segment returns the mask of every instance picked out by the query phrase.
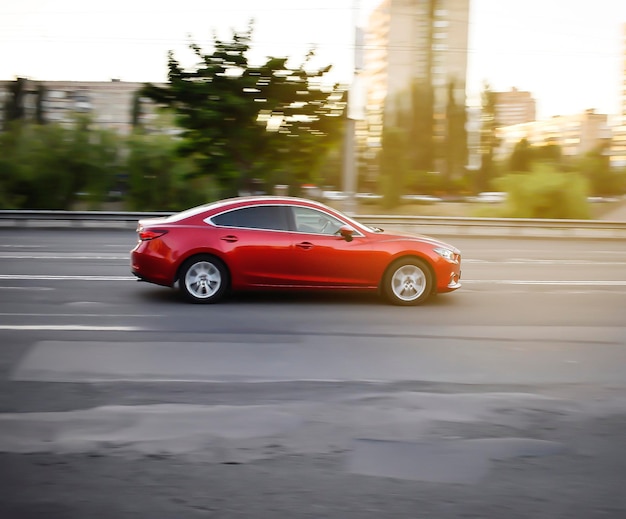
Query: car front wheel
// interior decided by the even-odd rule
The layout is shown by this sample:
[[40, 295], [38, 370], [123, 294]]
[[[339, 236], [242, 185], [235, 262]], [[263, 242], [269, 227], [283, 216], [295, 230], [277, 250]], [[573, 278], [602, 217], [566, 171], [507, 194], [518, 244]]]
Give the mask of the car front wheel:
[[213, 303], [218, 301], [225, 293], [228, 287], [228, 272], [224, 264], [217, 258], [210, 256], [196, 256], [186, 261], [181, 268], [180, 272], [179, 283], [182, 292], [187, 299], [195, 303]]
[[423, 260], [415, 258], [409, 258], [396, 261], [390, 266], [385, 275], [383, 281], [383, 289], [384, 293], [390, 302], [394, 304], [407, 306], [412, 305], [419, 305], [428, 299], [431, 294], [433, 286], [433, 276], [430, 270]]

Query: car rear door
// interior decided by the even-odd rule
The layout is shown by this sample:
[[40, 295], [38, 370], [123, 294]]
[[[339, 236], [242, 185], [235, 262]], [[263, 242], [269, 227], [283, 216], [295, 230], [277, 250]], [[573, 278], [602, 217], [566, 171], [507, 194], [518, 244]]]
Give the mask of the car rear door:
[[289, 228], [287, 208], [279, 205], [259, 205], [239, 208], [211, 217], [210, 222], [218, 228], [218, 238], [223, 255], [231, 274], [233, 288], [248, 288], [264, 286], [284, 286], [292, 283], [292, 276], [290, 272], [290, 260], [293, 238]]

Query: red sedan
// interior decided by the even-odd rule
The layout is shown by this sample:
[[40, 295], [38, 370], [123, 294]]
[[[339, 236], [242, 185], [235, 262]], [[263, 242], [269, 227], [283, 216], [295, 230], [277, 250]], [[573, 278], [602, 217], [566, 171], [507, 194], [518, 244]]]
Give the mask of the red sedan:
[[460, 287], [460, 252], [455, 247], [429, 237], [390, 232], [364, 225], [321, 203], [299, 198], [260, 196], [228, 199], [193, 208], [168, 217], [140, 220], [137, 228], [138, 243], [131, 253], [131, 270], [139, 279], [164, 286], [179, 286], [183, 294], [194, 303], [210, 303], [218, 301], [228, 290], [273, 289], [291, 289], [306, 290], [319, 289], [379, 291], [392, 303], [400, 305], [418, 305], [433, 294], [453, 291]]

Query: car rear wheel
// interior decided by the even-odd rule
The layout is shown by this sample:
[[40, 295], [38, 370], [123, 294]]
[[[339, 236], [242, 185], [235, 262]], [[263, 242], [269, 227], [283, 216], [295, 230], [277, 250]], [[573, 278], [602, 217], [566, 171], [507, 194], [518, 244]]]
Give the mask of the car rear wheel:
[[213, 303], [218, 301], [225, 293], [228, 287], [229, 277], [228, 272], [224, 264], [217, 258], [210, 256], [196, 256], [186, 261], [181, 268], [179, 280], [180, 289], [187, 299], [195, 303]]
[[424, 261], [416, 258], [408, 258], [396, 261], [390, 266], [385, 275], [383, 281], [383, 291], [390, 302], [394, 304], [407, 306], [414, 305], [419, 305], [428, 299], [432, 292], [433, 286], [433, 276], [430, 270]]

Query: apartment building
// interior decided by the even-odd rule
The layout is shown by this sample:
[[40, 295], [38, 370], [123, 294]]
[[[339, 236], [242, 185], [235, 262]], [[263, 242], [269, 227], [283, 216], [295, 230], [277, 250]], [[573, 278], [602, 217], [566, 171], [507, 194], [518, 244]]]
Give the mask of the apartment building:
[[622, 72], [620, 113], [615, 119], [615, 123], [613, 129], [613, 134], [611, 152], [611, 161], [612, 165], [620, 167], [626, 167], [626, 23], [623, 26], [623, 34], [622, 47], [623, 51], [622, 64]]
[[513, 87], [510, 91], [502, 92], [494, 92], [496, 116], [496, 120], [500, 126], [509, 126], [527, 123], [535, 121], [536, 117], [536, 102], [531, 93], [526, 91], [521, 91]]
[[430, 82], [434, 88], [435, 110], [435, 135], [443, 136], [443, 118], [447, 102], [447, 87], [452, 80], [455, 84], [455, 97], [458, 104], [465, 104], [465, 86], [467, 71], [467, 55], [470, 0], [383, 0], [373, 12], [365, 32], [364, 69], [363, 74], [366, 86], [366, 115], [368, 131], [367, 137], [370, 146], [380, 146], [383, 124], [394, 120], [396, 111], [404, 109], [403, 100], [408, 103], [411, 86], [415, 81]]
[[496, 131], [501, 144], [495, 151], [496, 158], [503, 159], [510, 157], [516, 145], [523, 139], [527, 139], [532, 146], [541, 146], [547, 143], [555, 144], [561, 147], [563, 156], [570, 157], [583, 155], [600, 145], [610, 143], [612, 135], [607, 114], [599, 114], [592, 110], [588, 110], [580, 114], [565, 116], [556, 116], [546, 120], [501, 127]]
[[[496, 152], [496, 156], [501, 159], [509, 157], [518, 142], [525, 138], [533, 145], [538, 146], [550, 142], [557, 144], [562, 148], [563, 155], [570, 157], [583, 155], [600, 145], [604, 145], [612, 167], [626, 167], [626, 24], [623, 24], [623, 51], [620, 113], [616, 115], [599, 114], [592, 110], [588, 110], [580, 114], [554, 117], [541, 121], [534, 121], [534, 102], [530, 93], [518, 91], [514, 89], [510, 92], [495, 92], [497, 120], [501, 126], [498, 130], [498, 135], [502, 142]], [[528, 117], [529, 121], [525, 122], [520, 119]], [[516, 118], [520, 118], [516, 124]]]
[[[89, 114], [92, 120], [97, 126], [115, 131], [122, 134], [128, 134], [132, 128], [132, 113], [135, 94], [144, 84], [114, 80], [107, 82], [53, 81], [40, 81], [24, 80], [22, 108], [26, 119], [35, 120], [37, 105], [40, 101], [45, 120], [50, 123], [71, 124], [76, 113]], [[0, 102], [3, 107], [9, 95], [9, 88], [16, 82], [0, 81]], [[148, 122], [156, 117], [149, 104], [144, 106], [143, 122]], [[4, 111], [0, 109], [0, 128], [3, 123]], [[44, 97], [39, 101], [38, 96]]]

